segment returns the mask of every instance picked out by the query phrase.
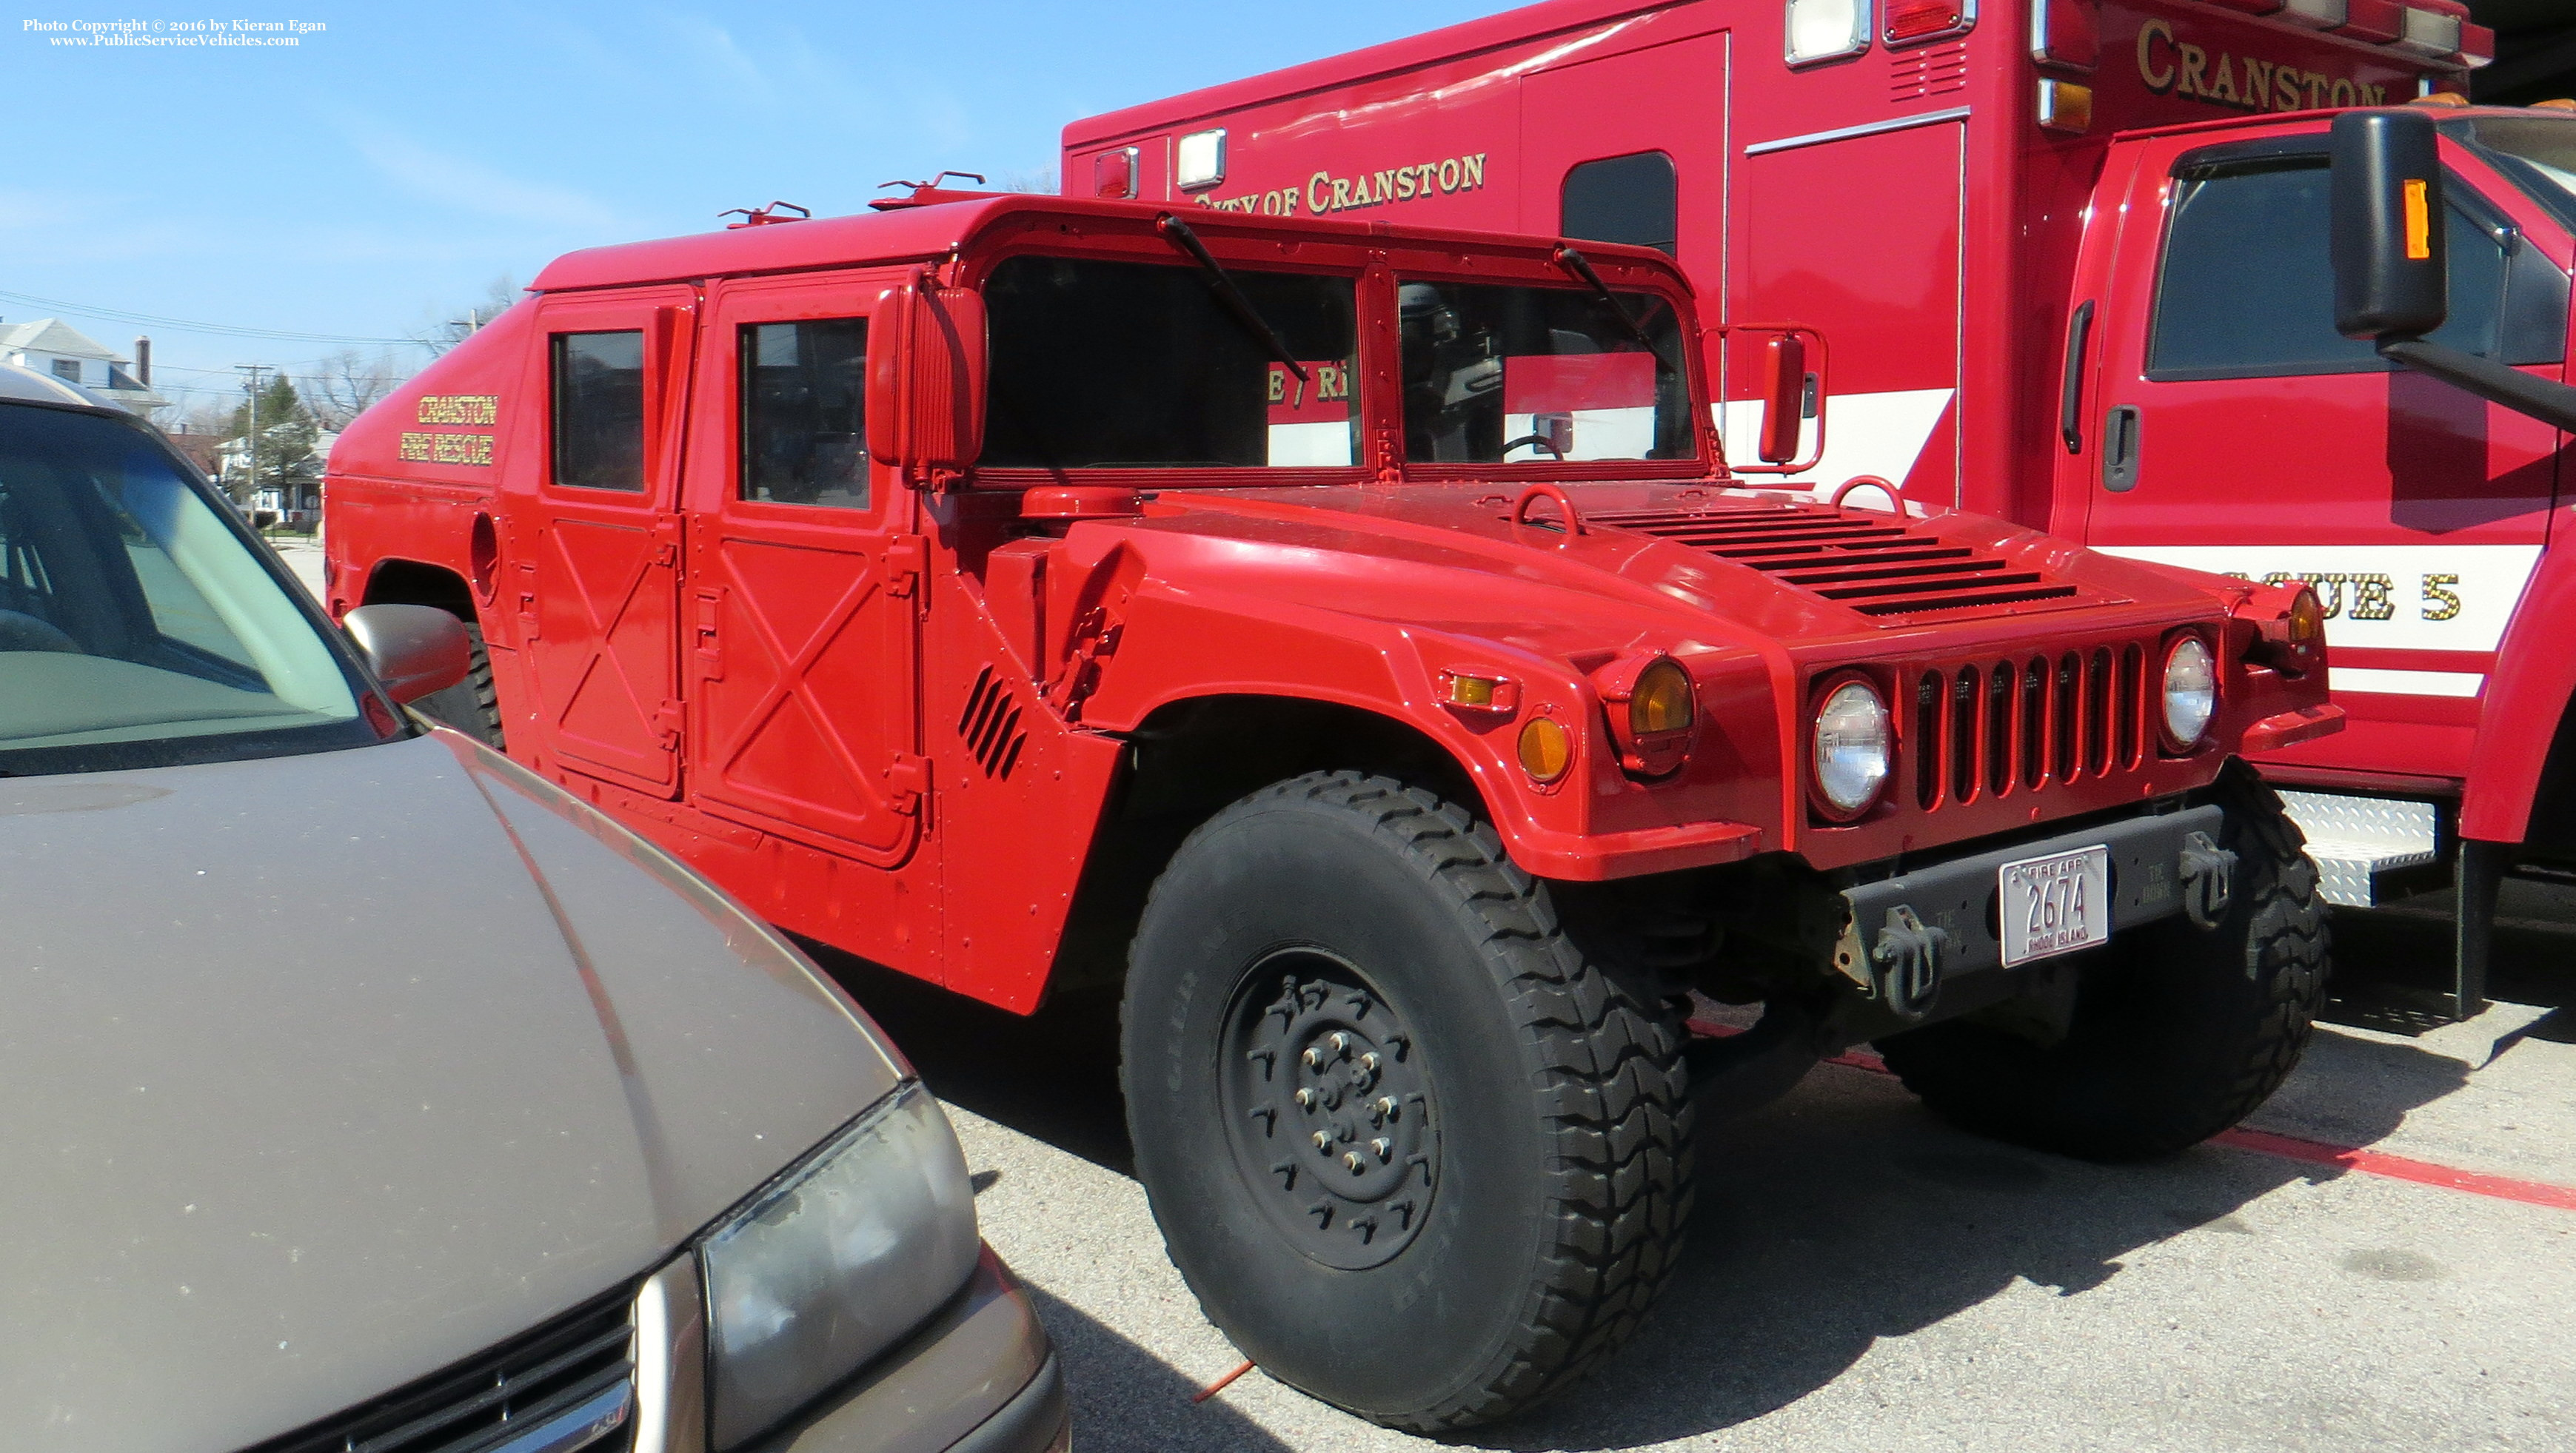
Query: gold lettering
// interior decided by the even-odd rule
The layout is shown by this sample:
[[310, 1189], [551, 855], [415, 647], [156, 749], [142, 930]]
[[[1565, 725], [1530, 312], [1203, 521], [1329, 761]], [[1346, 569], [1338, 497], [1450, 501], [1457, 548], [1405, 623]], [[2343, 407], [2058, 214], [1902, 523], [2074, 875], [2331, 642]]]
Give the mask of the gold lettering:
[[2218, 55], [2218, 63], [2214, 79], [2207, 94], [2211, 99], [2233, 104], [2240, 103], [2229, 54], [2223, 52]]
[[1416, 168], [1408, 166], [1395, 171], [1396, 191], [1395, 195], [1398, 200], [1411, 199], [1416, 193]]
[[1377, 171], [1374, 182], [1376, 200], [1383, 202], [1395, 200], [1395, 173], [1392, 169]]
[[1351, 197], [1351, 187], [1348, 179], [1334, 178], [1330, 184], [1332, 210], [1336, 211], [1348, 209], [1352, 204]]
[[2273, 64], [2250, 56], [2243, 58], [2243, 87], [2242, 102], [2257, 110], [2266, 109], [2270, 103], [2270, 80], [2273, 69]]
[[2458, 616], [2463, 608], [2462, 597], [2448, 587], [2459, 585], [2459, 575], [2444, 573], [2429, 573], [2422, 576], [2422, 597], [2421, 618], [2427, 621], [2448, 621]]
[[2393, 582], [2387, 574], [2363, 573], [2351, 577], [2356, 592], [2349, 618], [2359, 621], [2389, 620], [2394, 617]]
[[2329, 93], [2330, 104], [2339, 108], [2355, 105], [2356, 93], [2354, 83], [2347, 79], [2338, 79], [2333, 82]]
[[1320, 215], [1330, 210], [1330, 190], [1334, 181], [1327, 172], [1318, 170], [1309, 180], [1305, 190], [1305, 202], [1309, 213]]
[[2207, 58], [2205, 52], [2196, 45], [2184, 43], [2179, 46], [2181, 61], [2181, 80], [2176, 89], [2178, 93], [2188, 95], [2203, 95], [2203, 74]]
[[1484, 182], [1486, 153], [1479, 153], [1462, 158], [1462, 189], [1480, 189]]
[[2309, 109], [2319, 109], [2325, 105], [2328, 92], [2329, 79], [2320, 73], [2307, 73], [2304, 78], [2305, 89]]
[[492, 463], [493, 435], [417, 432], [407, 431], [400, 434], [398, 441], [398, 458], [407, 462], [458, 464], [487, 467]]
[[427, 424], [466, 425], [493, 425], [497, 419], [498, 396], [482, 395], [424, 395], [417, 400], [416, 422]]
[[2162, 94], [2170, 89], [2175, 79], [2174, 69], [2169, 60], [2159, 71], [2150, 54], [2153, 43], [2160, 39], [2169, 52], [2174, 45], [2174, 35], [2169, 23], [2160, 19], [2150, 19], [2142, 24], [2138, 34], [2136, 61], [2140, 78], [2151, 92]]
[[1449, 158], [1439, 162], [1437, 175], [1440, 191], [1444, 194], [1450, 194], [1458, 191], [1462, 167], [1458, 158]]
[[1286, 374], [1284, 369], [1274, 365], [1270, 370], [1268, 376], [1268, 402], [1275, 404], [1282, 402], [1285, 396], [1285, 384]]

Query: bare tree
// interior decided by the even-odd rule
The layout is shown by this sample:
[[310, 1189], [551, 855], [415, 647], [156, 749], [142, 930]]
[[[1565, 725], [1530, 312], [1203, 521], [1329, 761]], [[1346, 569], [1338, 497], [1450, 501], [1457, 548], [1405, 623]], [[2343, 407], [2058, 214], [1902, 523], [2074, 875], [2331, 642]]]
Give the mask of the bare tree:
[[405, 376], [389, 353], [363, 358], [355, 349], [342, 348], [319, 359], [302, 395], [305, 406], [322, 428], [334, 432], [345, 428], [361, 413], [388, 394]]
[[433, 321], [415, 337], [435, 353], [443, 353], [521, 299], [521, 291], [514, 279], [505, 274], [492, 280], [481, 300], [438, 310]]

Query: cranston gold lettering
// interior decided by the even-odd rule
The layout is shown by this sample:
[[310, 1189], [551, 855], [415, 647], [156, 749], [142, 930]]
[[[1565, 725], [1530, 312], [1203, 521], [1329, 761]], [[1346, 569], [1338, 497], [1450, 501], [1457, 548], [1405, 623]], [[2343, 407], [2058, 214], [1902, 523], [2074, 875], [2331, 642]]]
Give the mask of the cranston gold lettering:
[[2152, 17], [2142, 23], [2136, 37], [2135, 62], [2138, 77], [2151, 93], [2187, 96], [2237, 109], [2280, 112], [2316, 108], [2385, 105], [2388, 94], [2386, 85], [2306, 71], [2293, 65], [2215, 50], [2179, 39], [2171, 21]]

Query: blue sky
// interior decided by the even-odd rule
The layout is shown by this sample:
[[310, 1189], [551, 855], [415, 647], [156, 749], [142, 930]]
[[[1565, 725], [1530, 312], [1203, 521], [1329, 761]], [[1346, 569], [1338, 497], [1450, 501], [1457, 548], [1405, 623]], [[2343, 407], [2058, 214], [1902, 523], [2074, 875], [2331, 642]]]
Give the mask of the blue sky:
[[[504, 6], [472, 3], [223, 9], [224, 18], [320, 23], [293, 48], [77, 48], [26, 24], [123, 17], [177, 24], [217, 12], [175, 0], [112, 10], [25, 0], [0, 37], [13, 132], [0, 182], [0, 291], [164, 317], [306, 333], [401, 338], [478, 301], [497, 277], [524, 282], [553, 255], [585, 245], [708, 229], [720, 210], [782, 198], [827, 214], [857, 210], [882, 181], [956, 167], [1005, 178], [1053, 176], [1057, 133], [1067, 120], [1510, 8], [1504, 0], [1300, 0], [1294, 4], [1014, 3]], [[121, 352], [139, 331], [155, 337], [157, 384], [231, 388], [232, 364], [262, 362], [301, 372], [335, 344], [242, 339], [113, 321], [0, 296], [0, 317], [15, 323], [55, 312]]]

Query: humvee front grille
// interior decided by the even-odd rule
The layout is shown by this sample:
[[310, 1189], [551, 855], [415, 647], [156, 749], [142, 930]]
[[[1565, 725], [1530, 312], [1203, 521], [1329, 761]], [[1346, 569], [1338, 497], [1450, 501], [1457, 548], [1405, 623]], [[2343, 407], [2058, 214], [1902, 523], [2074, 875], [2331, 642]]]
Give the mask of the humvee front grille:
[[1997, 555], [1943, 539], [1900, 517], [1799, 502], [1763, 502], [1692, 510], [1604, 511], [1585, 515], [1586, 523], [1631, 530], [1667, 539], [1756, 570], [1871, 618], [1916, 617], [2079, 597], [2084, 588], [2037, 569], [2019, 567]]
[[1926, 811], [2135, 770], [2153, 747], [2145, 688], [2148, 650], [2133, 642], [1923, 671], [1913, 683], [1912, 728], [1901, 750], [1912, 777], [1915, 806]]

